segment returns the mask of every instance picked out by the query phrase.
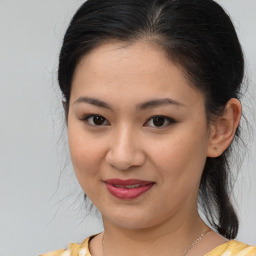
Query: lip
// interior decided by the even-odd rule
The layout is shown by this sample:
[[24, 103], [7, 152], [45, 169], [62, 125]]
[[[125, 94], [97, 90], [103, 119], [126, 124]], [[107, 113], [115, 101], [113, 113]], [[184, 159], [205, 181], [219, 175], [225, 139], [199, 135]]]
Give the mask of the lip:
[[[114, 196], [119, 199], [128, 200], [134, 199], [145, 193], [152, 188], [152, 186], [156, 183], [151, 181], [146, 181], [135, 179], [122, 180], [120, 179], [110, 179], [104, 181], [108, 191]], [[126, 186], [134, 186], [136, 187], [131, 187], [129, 188]]]

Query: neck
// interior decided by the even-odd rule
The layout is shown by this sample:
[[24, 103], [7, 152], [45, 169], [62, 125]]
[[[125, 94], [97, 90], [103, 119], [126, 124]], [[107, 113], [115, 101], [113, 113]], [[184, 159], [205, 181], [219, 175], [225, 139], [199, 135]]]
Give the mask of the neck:
[[157, 255], [161, 252], [161, 256], [170, 255], [181, 255], [187, 250], [194, 241], [202, 232], [202, 231], [207, 229], [207, 226], [205, 225], [196, 211], [196, 213], [192, 214], [184, 218], [182, 214], [177, 214], [171, 218], [156, 226], [140, 229], [130, 229], [119, 227], [103, 218], [104, 226], [105, 230], [104, 234], [104, 256], [131, 255], [135, 256], [148, 255], [148, 256]]

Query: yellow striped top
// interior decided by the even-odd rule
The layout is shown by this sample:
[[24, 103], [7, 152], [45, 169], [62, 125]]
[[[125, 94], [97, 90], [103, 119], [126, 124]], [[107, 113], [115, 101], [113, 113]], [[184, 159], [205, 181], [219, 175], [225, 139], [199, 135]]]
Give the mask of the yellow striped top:
[[[251, 246], [241, 242], [235, 240], [231, 240], [217, 247], [213, 250], [205, 255], [206, 256], [256, 256], [256, 246]], [[73, 243], [69, 244], [68, 248], [66, 249], [58, 250], [44, 254], [40, 255], [41, 256], [91, 256], [89, 249], [89, 241], [91, 237], [89, 237], [86, 239], [80, 244]]]

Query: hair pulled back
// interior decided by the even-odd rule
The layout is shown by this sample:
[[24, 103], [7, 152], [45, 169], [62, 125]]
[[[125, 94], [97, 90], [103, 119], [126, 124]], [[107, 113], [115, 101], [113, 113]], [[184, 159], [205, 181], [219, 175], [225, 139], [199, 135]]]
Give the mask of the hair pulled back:
[[[182, 68], [191, 84], [205, 95], [205, 102], [207, 118], [210, 122], [223, 111], [227, 102], [231, 98], [238, 98], [244, 74], [244, 62], [242, 50], [233, 25], [229, 17], [217, 3], [211, 0], [91, 0], [87, 0], [79, 9], [72, 19], [65, 35], [59, 59], [58, 82], [66, 102], [68, 110], [73, 76], [76, 66], [81, 58], [97, 47], [109, 40], [118, 40], [122, 42], [132, 43], [142, 39], [160, 45], [171, 60]], [[228, 158], [232, 147], [229, 147], [222, 155], [216, 158], [207, 158], [201, 181], [199, 193], [199, 203], [206, 217], [212, 226], [222, 235], [229, 239], [235, 238], [238, 231], [238, 219], [231, 202], [230, 195], [230, 168]], [[236, 137], [239, 136], [239, 128], [236, 133]]]

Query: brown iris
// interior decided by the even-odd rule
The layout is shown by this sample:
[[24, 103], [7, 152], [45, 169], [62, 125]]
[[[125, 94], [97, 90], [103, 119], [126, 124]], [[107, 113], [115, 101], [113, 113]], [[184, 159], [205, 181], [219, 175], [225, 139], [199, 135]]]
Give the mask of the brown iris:
[[153, 118], [153, 124], [157, 127], [163, 126], [165, 122], [165, 118], [161, 117], [157, 117]]
[[105, 118], [101, 116], [94, 116], [93, 119], [93, 123], [96, 125], [103, 125], [105, 121]]

